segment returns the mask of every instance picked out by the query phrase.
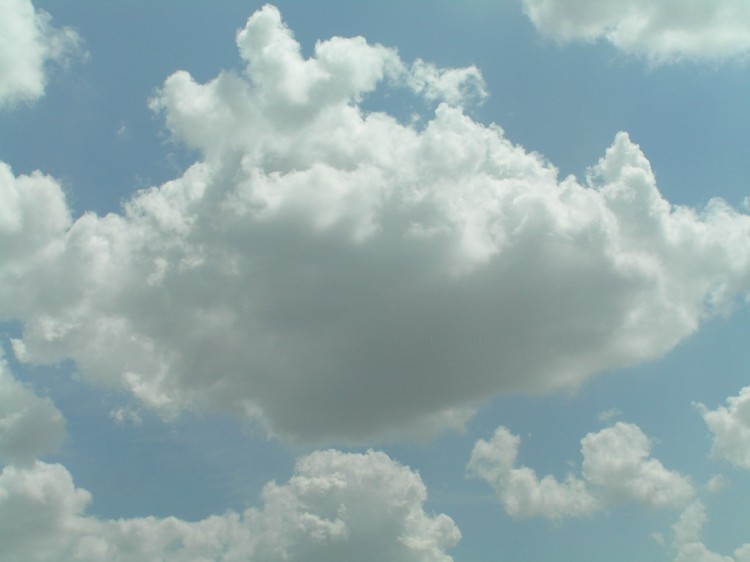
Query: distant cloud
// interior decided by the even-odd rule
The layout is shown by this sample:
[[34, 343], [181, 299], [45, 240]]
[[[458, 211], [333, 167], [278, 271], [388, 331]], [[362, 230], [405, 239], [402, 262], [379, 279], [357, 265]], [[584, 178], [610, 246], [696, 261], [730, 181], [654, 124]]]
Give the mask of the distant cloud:
[[77, 33], [69, 28], [57, 29], [51, 26], [51, 18], [46, 12], [35, 9], [30, 0], [0, 0], [0, 70], [0, 108], [13, 105], [19, 102], [35, 100], [43, 95], [46, 82], [46, 65], [51, 62], [59, 62], [80, 49], [81, 40]]
[[719, 406], [714, 410], [710, 410], [703, 405], [699, 404], [703, 417], [714, 437], [712, 453], [716, 458], [724, 459], [738, 467], [750, 470], [750, 386], [741, 389], [739, 395], [727, 398], [727, 406]]
[[495, 490], [499, 499], [509, 514], [518, 517], [540, 516], [552, 519], [586, 516], [611, 506], [631, 502], [651, 507], [683, 504], [693, 496], [693, 487], [688, 479], [676, 472], [668, 470], [657, 460], [650, 457], [651, 442], [636, 425], [619, 422], [611, 427], [586, 435], [581, 442], [583, 460], [581, 477], [569, 474], [563, 482], [548, 474], [540, 480], [533, 469], [524, 466], [516, 467], [520, 438], [512, 434], [504, 427], [498, 428], [490, 441], [481, 440], [476, 443], [468, 465], [469, 474], [486, 480]]
[[393, 461], [383, 453], [347, 454], [332, 450], [316, 452], [300, 460], [291, 479], [285, 484], [270, 483], [264, 488], [262, 508], [214, 516], [195, 522], [187, 522], [173, 517], [103, 520], [84, 514], [92, 496], [84, 490], [75, 487], [71, 476], [62, 465], [37, 462], [26, 468], [7, 466], [0, 473], [0, 556], [3, 560], [31, 562], [99, 562], [103, 560], [185, 562], [203, 560], [231, 562], [382, 562], [449, 562], [453, 559], [444, 552], [459, 541], [460, 533], [453, 521], [445, 515], [428, 515], [423, 509], [427, 492], [418, 474]]
[[[42, 173], [16, 177], [5, 164], [0, 171], [0, 311], [22, 323], [24, 333], [12, 344], [19, 359], [37, 364], [73, 358], [84, 379], [122, 389], [168, 418], [185, 409], [219, 410], [255, 420], [272, 435], [299, 442], [358, 442], [436, 432], [448, 427], [461, 427], [476, 406], [492, 394], [514, 390], [545, 392], [575, 387], [601, 371], [660, 357], [698, 329], [701, 320], [728, 309], [750, 289], [750, 218], [716, 199], [701, 211], [671, 205], [660, 196], [649, 161], [625, 133], [620, 133], [583, 183], [571, 177], [560, 180], [553, 165], [507, 139], [499, 126], [478, 124], [464, 113], [462, 104], [482, 96], [481, 76], [476, 69], [444, 69], [402, 62], [396, 51], [358, 38], [321, 41], [307, 60], [275, 8], [268, 6], [254, 14], [236, 39], [246, 67], [242, 73], [225, 72], [203, 85], [182, 70], [168, 77], [151, 106], [162, 113], [173, 136], [202, 155], [181, 177], [133, 195], [122, 214], [71, 216], [60, 185]], [[437, 104], [434, 115], [416, 127], [379, 112], [366, 113], [357, 102], [378, 87], [409, 89]]]
[[684, 59], [698, 61], [714, 61], [745, 56], [750, 52], [750, 4], [745, 0], [700, 0], [688, 2], [681, 0], [523, 0], [525, 11], [540, 33], [562, 42], [606, 40], [624, 52], [645, 57], [656, 63], [671, 62]]

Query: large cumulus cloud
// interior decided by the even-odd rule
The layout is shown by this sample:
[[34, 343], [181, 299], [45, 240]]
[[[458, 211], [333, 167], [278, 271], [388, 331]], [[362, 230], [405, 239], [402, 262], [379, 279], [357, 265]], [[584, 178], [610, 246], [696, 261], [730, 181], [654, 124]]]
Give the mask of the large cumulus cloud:
[[57, 29], [52, 26], [50, 16], [45, 12], [35, 9], [30, 0], [0, 0], [0, 60], [0, 108], [13, 105], [23, 101], [33, 101], [43, 95], [46, 82], [46, 67], [48, 63], [64, 61], [66, 57], [80, 48], [81, 40], [75, 31], [69, 28]]
[[[201, 155], [180, 178], [133, 195], [121, 214], [69, 216], [60, 187], [43, 175], [15, 177], [6, 167], [0, 177], [0, 199], [12, 203], [0, 217], [1, 247], [12, 254], [0, 267], [0, 312], [23, 323], [23, 336], [13, 343], [18, 358], [39, 363], [73, 358], [86, 379], [120, 388], [169, 417], [184, 408], [219, 409], [254, 419], [273, 434], [294, 440], [356, 441], [460, 425], [483, 398], [507, 390], [544, 391], [574, 387], [599, 371], [660, 357], [697, 329], [702, 318], [728, 310], [750, 285], [750, 219], [717, 199], [701, 211], [671, 205], [660, 196], [648, 159], [623, 132], [583, 181], [558, 178], [556, 169], [542, 157], [510, 142], [499, 127], [476, 123], [462, 108], [485, 93], [478, 69], [441, 69], [421, 61], [406, 65], [395, 51], [358, 38], [321, 41], [307, 60], [275, 9], [267, 6], [252, 16], [237, 36], [244, 72], [225, 72], [203, 85], [181, 70], [168, 78], [153, 102], [175, 138]], [[402, 123], [385, 113], [364, 111], [361, 102], [377, 87], [403, 89], [438, 105], [423, 123]], [[38, 208], [49, 208], [50, 220], [40, 220]]]
[[524, 9], [537, 29], [543, 34], [564, 42], [576, 40], [593, 41], [602, 38], [624, 52], [646, 57], [656, 63], [672, 62], [678, 60], [713, 61], [747, 56], [750, 51], [750, 5], [744, 0], [695, 0], [688, 2], [681, 0], [598, 0], [594, 2], [587, 0], [523, 0]]

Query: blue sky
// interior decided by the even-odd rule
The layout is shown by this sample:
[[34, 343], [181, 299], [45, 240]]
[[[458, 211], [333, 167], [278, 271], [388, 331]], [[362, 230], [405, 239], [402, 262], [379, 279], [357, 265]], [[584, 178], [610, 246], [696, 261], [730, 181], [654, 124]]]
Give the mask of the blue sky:
[[750, 561], [750, 404], [747, 297], [750, 291], [750, 231], [747, 154], [750, 12], [744, 0], [696, 1], [689, 10], [675, 1], [508, 0], [501, 2], [235, 2], [132, 2], [124, 4], [1, 0], [0, 49], [0, 334], [4, 356], [0, 379], [0, 552], [4, 561], [182, 560], [617, 561]]

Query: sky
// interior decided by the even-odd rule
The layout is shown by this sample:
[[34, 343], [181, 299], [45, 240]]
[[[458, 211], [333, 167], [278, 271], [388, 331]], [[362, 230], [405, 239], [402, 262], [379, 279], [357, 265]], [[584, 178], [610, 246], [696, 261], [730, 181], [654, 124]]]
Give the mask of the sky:
[[750, 562], [750, 492], [750, 170], [746, 146], [750, 119], [750, 5], [744, 0], [544, 0], [371, 2], [217, 2], [0, 0], [0, 558], [7, 562], [136, 561], [633, 562]]

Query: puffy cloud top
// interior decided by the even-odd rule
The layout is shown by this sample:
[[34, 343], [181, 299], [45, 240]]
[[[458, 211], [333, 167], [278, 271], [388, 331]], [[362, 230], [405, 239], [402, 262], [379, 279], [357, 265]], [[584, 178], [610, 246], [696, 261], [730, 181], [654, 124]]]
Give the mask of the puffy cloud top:
[[744, 0], [694, 0], [687, 2], [683, 0], [598, 0], [594, 2], [587, 0], [524, 0], [524, 8], [533, 23], [541, 33], [561, 41], [605, 39], [624, 52], [645, 56], [655, 62], [667, 62], [682, 59], [706, 61], [745, 56], [750, 52], [750, 5]]
[[46, 81], [45, 74], [45, 67], [48, 62], [60, 61], [79, 48], [81, 41], [80, 37], [70, 28], [56, 29], [51, 26], [50, 17], [46, 12], [35, 10], [30, 0], [0, 0], [0, 79], [0, 107], [13, 105], [22, 101], [33, 101], [43, 95]]
[[6, 467], [0, 474], [0, 556], [6, 562], [139, 562], [155, 560], [171, 562], [348, 562], [355, 560], [366, 562], [449, 562], [453, 559], [445, 552], [460, 540], [460, 532], [451, 519], [444, 515], [430, 516], [423, 511], [427, 491], [418, 474], [392, 460], [383, 453], [347, 454], [336, 451], [320, 451], [301, 459], [292, 478], [285, 484], [270, 483], [263, 490], [263, 507], [189, 522], [172, 517], [102, 520], [85, 514], [91, 495], [76, 486], [64, 466], [37, 462], [28, 468]]
[[[85, 214], [71, 222], [60, 186], [42, 174], [15, 178], [6, 166], [0, 172], [0, 231], [0, 245], [13, 259], [0, 261], [0, 313], [23, 322], [23, 337], [13, 342], [17, 356], [32, 363], [74, 358], [85, 378], [125, 390], [168, 417], [185, 408], [223, 410], [254, 419], [272, 434], [296, 441], [361, 441], [460, 426], [486, 396], [509, 390], [544, 391], [574, 387], [599, 371], [659, 357], [697, 329], [701, 319], [726, 310], [750, 288], [750, 219], [717, 199], [702, 211], [670, 205], [660, 194], [648, 160], [625, 133], [620, 133], [583, 183], [572, 177], [559, 180], [555, 166], [509, 141], [499, 127], [479, 124], [464, 113], [462, 105], [485, 94], [477, 69], [441, 69], [420, 61], [407, 66], [393, 50], [356, 38], [321, 41], [307, 60], [275, 8], [268, 6], [253, 15], [236, 39], [246, 67], [242, 73], [226, 72], [202, 85], [183, 70], [168, 77], [154, 102], [175, 138], [200, 152], [200, 159], [179, 178], [135, 194], [120, 214]], [[376, 87], [404, 88], [437, 104], [434, 115], [421, 124], [404, 124], [384, 112], [366, 112], [359, 102]]]
[[589, 515], [610, 506], [633, 501], [651, 507], [678, 505], [690, 499], [693, 493], [693, 487], [688, 479], [676, 472], [668, 470], [656, 459], [650, 457], [651, 442], [636, 425], [619, 422], [613, 426], [585, 436], [580, 443], [583, 457], [582, 478], [569, 474], [563, 482], [548, 474], [540, 480], [532, 468], [516, 466], [520, 438], [504, 427], [498, 428], [490, 441], [479, 440], [474, 447], [468, 466], [469, 474], [486, 480], [495, 490], [509, 515], [520, 517], [541, 516], [554, 519]]

